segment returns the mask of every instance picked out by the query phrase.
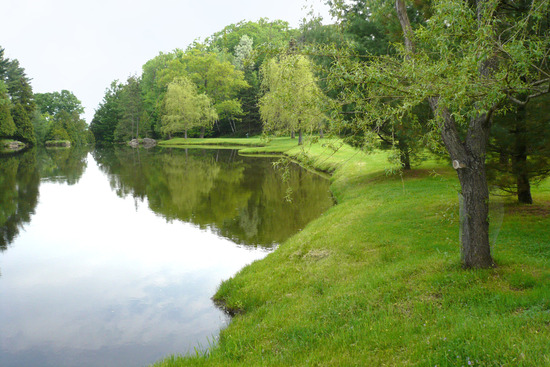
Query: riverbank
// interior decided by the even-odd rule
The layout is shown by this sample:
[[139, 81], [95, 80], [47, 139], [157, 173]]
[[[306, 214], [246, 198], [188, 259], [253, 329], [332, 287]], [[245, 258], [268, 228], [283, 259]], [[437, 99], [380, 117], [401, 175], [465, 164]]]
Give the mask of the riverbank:
[[292, 139], [275, 139], [261, 147], [255, 146], [251, 137], [243, 154], [279, 153], [288, 155], [318, 169], [332, 173], [332, 191], [338, 203], [264, 259], [244, 268], [234, 277], [222, 283], [214, 298], [238, 314], [207, 353], [188, 357], [170, 357], [155, 366], [216, 365], [307, 365], [362, 366], [381, 365], [470, 366], [539, 366], [550, 365], [550, 353], [547, 346], [550, 334], [550, 180], [533, 189], [535, 205], [519, 206], [511, 200], [493, 197], [491, 217], [491, 239], [497, 268], [488, 270], [463, 270], [460, 265], [458, 223], [458, 181], [455, 173], [446, 163], [431, 161], [403, 174], [387, 174], [388, 162], [385, 152], [366, 154], [347, 146], [334, 151], [335, 141], [297, 147]]

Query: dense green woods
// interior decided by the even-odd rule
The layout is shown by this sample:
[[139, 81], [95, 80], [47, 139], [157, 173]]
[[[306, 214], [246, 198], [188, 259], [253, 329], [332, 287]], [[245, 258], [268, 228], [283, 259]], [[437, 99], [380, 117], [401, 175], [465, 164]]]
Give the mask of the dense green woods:
[[50, 144], [65, 142], [75, 145], [91, 144], [94, 140], [86, 122], [80, 116], [84, 111], [81, 103], [72, 92], [65, 90], [49, 93], [33, 93], [30, 78], [26, 75], [25, 70], [16, 59], [11, 60], [4, 57], [4, 49], [0, 47], [0, 140], [14, 140], [22, 142], [28, 146]]
[[[291, 29], [286, 22], [261, 19], [257, 22], [245, 21], [227, 26], [204, 41], [191, 44], [185, 50], [177, 49], [168, 53], [161, 53], [144, 64], [141, 75], [131, 77], [124, 83], [115, 80], [106, 91], [105, 96], [98, 108], [90, 127], [98, 142], [120, 142], [140, 137], [166, 138], [188, 134], [192, 136], [208, 136], [257, 134], [262, 130], [257, 103], [260, 96], [260, 68], [266, 58], [287, 45], [290, 40], [298, 35], [300, 31]], [[139, 106], [140, 110], [136, 115], [131, 111], [130, 104]], [[134, 87], [139, 88], [139, 93], [129, 92]], [[135, 117], [129, 118], [132, 113]]]

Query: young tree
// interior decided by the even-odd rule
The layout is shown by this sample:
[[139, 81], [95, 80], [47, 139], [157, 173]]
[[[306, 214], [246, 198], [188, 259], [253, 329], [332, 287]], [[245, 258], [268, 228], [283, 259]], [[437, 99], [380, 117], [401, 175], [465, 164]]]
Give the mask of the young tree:
[[260, 112], [264, 125], [264, 130], [281, 133], [288, 133], [299, 132], [299, 145], [303, 144], [303, 133], [319, 129], [323, 118], [321, 107], [324, 97], [316, 82], [311, 63], [306, 57], [299, 55], [287, 54], [267, 62], [262, 69], [262, 85], [266, 94], [259, 100]]
[[165, 113], [162, 119], [163, 125], [161, 129], [162, 134], [170, 138], [175, 134], [183, 132], [186, 139], [188, 136], [188, 130], [194, 127], [201, 126], [207, 126], [211, 124], [217, 119], [217, 115], [211, 104], [209, 97], [205, 93], [199, 94], [195, 85], [192, 81], [184, 77], [179, 77], [169, 84], [165, 97], [164, 107]]

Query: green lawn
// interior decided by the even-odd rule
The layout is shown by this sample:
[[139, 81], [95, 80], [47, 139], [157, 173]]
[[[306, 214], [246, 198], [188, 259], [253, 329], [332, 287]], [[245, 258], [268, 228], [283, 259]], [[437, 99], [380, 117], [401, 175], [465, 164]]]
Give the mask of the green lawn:
[[487, 270], [463, 270], [460, 265], [458, 222], [458, 183], [455, 172], [444, 164], [431, 161], [403, 174], [387, 174], [388, 160], [385, 152], [365, 154], [347, 146], [332, 150], [339, 141], [323, 141], [300, 149], [292, 139], [280, 138], [271, 141], [264, 147], [245, 148], [244, 153], [284, 153], [321, 170], [333, 173], [331, 188], [338, 203], [264, 259], [245, 267], [234, 277], [222, 283], [214, 298], [238, 313], [206, 355], [168, 358], [155, 366], [211, 365], [216, 366], [312, 365], [331, 366], [550, 366], [550, 180], [533, 189], [535, 206], [520, 206], [496, 196], [492, 202], [491, 231], [496, 268]]

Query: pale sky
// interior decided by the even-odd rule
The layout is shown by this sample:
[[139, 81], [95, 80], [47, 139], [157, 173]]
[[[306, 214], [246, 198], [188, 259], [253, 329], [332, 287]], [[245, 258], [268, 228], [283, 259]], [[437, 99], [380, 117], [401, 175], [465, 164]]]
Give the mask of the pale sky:
[[243, 20], [257, 21], [261, 17], [288, 21], [295, 29], [308, 12], [303, 6], [312, 7], [327, 20], [328, 10], [321, 0], [234, 0], [230, 1], [216, 0], [72, 0], [2, 0], [0, 6], [0, 44], [5, 50], [5, 57], [19, 60], [31, 82], [34, 93], [54, 92], [64, 89], [72, 91], [85, 107], [85, 120], [90, 123], [95, 110], [102, 99], [106, 89], [115, 78], [124, 81], [131, 74], [140, 74], [142, 65], [161, 51], [168, 52], [176, 48], [184, 49], [195, 39], [204, 39], [228, 25]]

